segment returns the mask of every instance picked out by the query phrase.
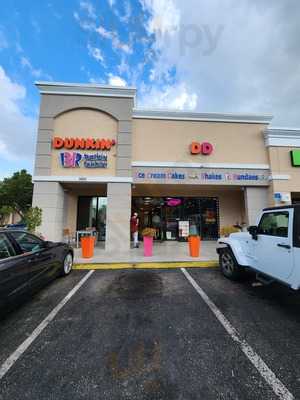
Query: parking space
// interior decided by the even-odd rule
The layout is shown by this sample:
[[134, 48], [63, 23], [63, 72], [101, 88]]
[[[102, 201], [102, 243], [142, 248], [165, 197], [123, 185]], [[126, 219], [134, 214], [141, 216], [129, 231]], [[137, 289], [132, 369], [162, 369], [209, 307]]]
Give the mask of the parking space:
[[[287, 390], [279, 395], [243, 352], [238, 342], [234, 341], [195, 289], [180, 270], [160, 270], [96, 271], [70, 299], [7, 372], [0, 382], [0, 399], [105, 399], [244, 399], [300, 399], [300, 334], [300, 295], [285, 288], [275, 285], [267, 287], [253, 286], [251, 281], [233, 283], [222, 278], [217, 270], [193, 269], [188, 272], [218, 309], [230, 322], [240, 335], [268, 366]], [[54, 282], [0, 322], [0, 366], [5, 361], [36, 327], [88, 272], [74, 270], [70, 277]]]

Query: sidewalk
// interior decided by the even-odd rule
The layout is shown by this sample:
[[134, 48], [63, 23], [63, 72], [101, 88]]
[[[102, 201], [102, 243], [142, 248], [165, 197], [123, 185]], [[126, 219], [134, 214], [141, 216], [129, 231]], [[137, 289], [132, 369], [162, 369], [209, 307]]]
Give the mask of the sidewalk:
[[191, 262], [196, 262], [217, 261], [216, 242], [212, 241], [204, 241], [201, 245], [200, 258], [193, 258], [189, 256], [188, 243], [172, 242], [154, 243], [153, 250], [153, 257], [144, 257], [143, 252], [143, 244], [141, 243], [138, 249], [131, 248], [127, 252], [121, 253], [109, 253], [104, 250], [104, 244], [101, 244], [96, 247], [94, 253], [94, 257], [90, 259], [85, 259], [81, 257], [81, 249], [74, 249], [75, 256], [74, 261], [75, 264], [102, 264], [125, 263], [135, 264], [138, 263], [153, 263], [160, 262], [158, 263]]

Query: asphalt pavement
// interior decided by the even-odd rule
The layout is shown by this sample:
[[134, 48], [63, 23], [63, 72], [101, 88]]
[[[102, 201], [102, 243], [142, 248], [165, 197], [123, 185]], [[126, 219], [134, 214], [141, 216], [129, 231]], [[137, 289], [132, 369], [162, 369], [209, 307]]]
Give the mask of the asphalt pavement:
[[[222, 277], [217, 269], [191, 269], [187, 271], [219, 311], [230, 323], [240, 336], [261, 359], [288, 391], [280, 396], [241, 349], [241, 345], [233, 339], [179, 268], [178, 270], [145, 270], [95, 271], [66, 303], [11, 366], [0, 381], [0, 400], [97, 399], [134, 399], [143, 400], [166, 399], [175, 400], [214, 399], [259, 400], [300, 398], [300, 294], [277, 284], [262, 287], [254, 285], [252, 279], [237, 283], [231, 282]], [[57, 280], [46, 287], [0, 321], [0, 367], [31, 336], [33, 331], [86, 275], [87, 271], [74, 271], [69, 277]]]

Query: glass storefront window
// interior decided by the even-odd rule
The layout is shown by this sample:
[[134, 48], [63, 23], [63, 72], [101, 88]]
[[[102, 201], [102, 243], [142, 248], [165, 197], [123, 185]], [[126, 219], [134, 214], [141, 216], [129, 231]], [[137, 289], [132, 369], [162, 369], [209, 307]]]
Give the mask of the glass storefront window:
[[[165, 198], [137, 197], [133, 199], [133, 211], [138, 212], [140, 219], [140, 229], [150, 226], [157, 229], [157, 234], [156, 239], [165, 240], [186, 240], [186, 230], [191, 229], [197, 231], [204, 240], [216, 240], [219, 236], [219, 203], [217, 198], [180, 198], [172, 197]], [[159, 227], [154, 225], [159, 225], [154, 221], [160, 219]]]
[[79, 197], [78, 200], [77, 230], [84, 230], [88, 228], [95, 228], [98, 233], [98, 241], [105, 241], [106, 223], [107, 198], [101, 197]]

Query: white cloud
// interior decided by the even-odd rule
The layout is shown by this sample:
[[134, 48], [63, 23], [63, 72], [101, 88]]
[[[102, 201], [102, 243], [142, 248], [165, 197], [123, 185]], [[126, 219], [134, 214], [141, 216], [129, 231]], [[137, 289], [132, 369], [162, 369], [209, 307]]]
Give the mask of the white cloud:
[[112, 7], [113, 7], [115, 3], [115, 0], [108, 0], [108, 2], [111, 8]]
[[128, 23], [132, 14], [132, 9], [130, 4], [129, 1], [126, 1], [124, 6], [125, 8], [125, 14], [122, 16], [120, 16], [120, 20], [123, 22]]
[[145, 10], [146, 8], [150, 13], [151, 17], [147, 24], [148, 34], [154, 34], [158, 36], [163, 36], [167, 34], [173, 35], [179, 30], [181, 15], [179, 8], [175, 4], [173, 0], [139, 0]]
[[288, 2], [272, 2], [264, 0], [244, 0], [238, 3], [232, 0], [211, 0], [207, 2], [196, 0], [139, 0], [151, 17], [145, 23], [148, 33], [155, 39], [150, 51], [154, 60], [151, 75], [154, 82], [166, 76], [167, 71], [175, 70], [176, 81], [183, 84], [199, 97], [197, 111], [244, 112], [273, 113], [276, 117], [273, 124], [300, 125], [300, 94], [299, 90], [300, 78], [300, 43], [298, 39], [300, 31], [299, 24], [300, 3], [292, 0], [293, 6]]
[[104, 66], [105, 66], [105, 62], [104, 57], [100, 48], [94, 47], [89, 44], [87, 45], [88, 49], [89, 55], [93, 57], [93, 58]]
[[0, 156], [8, 160], [18, 161], [25, 160], [33, 160], [36, 132], [36, 120], [30, 117], [24, 115], [19, 104], [22, 101], [26, 100], [26, 91], [24, 87], [12, 81], [6, 74], [3, 68], [0, 65]]
[[109, 75], [108, 73], [109, 80], [109, 84], [113, 86], [119, 86], [123, 87], [127, 86], [127, 82], [122, 78], [119, 76], [114, 75], [110, 73]]
[[53, 80], [53, 78], [48, 74], [44, 72], [40, 69], [37, 69], [33, 67], [29, 59], [23, 56], [21, 58], [21, 64], [23, 68], [27, 68], [30, 72], [33, 77], [37, 79], [43, 78], [49, 80]]
[[88, 17], [95, 20], [97, 17], [95, 10], [95, 9], [92, 3], [88, 1], [80, 1], [80, 8], [85, 11], [87, 12]]
[[79, 24], [82, 29], [88, 31], [94, 31], [96, 30], [96, 26], [94, 22], [92, 22], [81, 19], [78, 13], [78, 12], [75, 11], [73, 14], [74, 18]]
[[128, 44], [121, 42], [117, 33], [113, 31], [109, 31], [104, 28], [103, 26], [99, 26], [96, 30], [97, 33], [102, 37], [106, 39], [111, 40], [112, 43], [112, 47], [116, 50], [121, 50], [124, 52], [128, 54], [132, 54], [133, 50], [132, 49]]
[[130, 73], [130, 66], [128, 60], [127, 62], [125, 56], [123, 56], [121, 60], [121, 62], [118, 66], [117, 68], [119, 73], [122, 75], [125, 74], [129, 75]]
[[129, 2], [130, 1], [124, 1], [124, 13], [122, 14], [117, 7], [112, 7], [112, 4], [111, 6], [114, 13], [120, 20], [121, 22], [125, 23], [129, 23], [132, 14], [132, 10], [131, 5]]
[[186, 84], [182, 83], [171, 85], [165, 85], [161, 87], [155, 86], [150, 87], [145, 85], [141, 88], [141, 95], [139, 99], [139, 106], [147, 108], [170, 109], [184, 110], [188, 110], [192, 111], [197, 108], [198, 97], [196, 93], [192, 91], [187, 89]]

